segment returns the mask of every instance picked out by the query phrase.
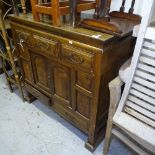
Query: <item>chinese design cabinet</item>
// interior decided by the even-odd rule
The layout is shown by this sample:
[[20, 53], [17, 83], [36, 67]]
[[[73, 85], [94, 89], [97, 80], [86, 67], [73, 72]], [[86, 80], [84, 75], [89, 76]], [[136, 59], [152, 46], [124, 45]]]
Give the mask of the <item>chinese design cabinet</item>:
[[134, 40], [130, 34], [127, 35], [120, 38], [104, 33], [97, 32], [80, 28], [70, 28], [67, 26], [57, 27], [39, 22], [35, 22], [31, 17], [24, 15], [26, 16], [11, 16], [11, 26], [20, 62], [20, 66], [25, 85], [24, 88], [28, 93], [39, 99], [46, 104], [63, 117], [88, 135], [88, 141], [86, 142], [86, 146], [89, 150], [93, 151], [97, 145], [104, 137], [104, 129], [106, 125], [109, 103], [109, 97], [108, 82], [112, 80], [118, 73], [119, 68], [122, 64], [125, 61], [132, 55], [134, 44]]

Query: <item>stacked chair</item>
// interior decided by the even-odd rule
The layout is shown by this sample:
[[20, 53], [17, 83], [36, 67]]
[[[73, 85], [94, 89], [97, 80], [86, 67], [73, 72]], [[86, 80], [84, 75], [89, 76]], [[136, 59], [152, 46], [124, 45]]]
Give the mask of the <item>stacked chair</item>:
[[155, 27], [151, 25], [151, 18], [154, 12], [155, 0], [147, 0], [144, 5], [147, 10], [145, 10], [145, 15], [142, 19], [141, 26], [140, 24], [137, 40], [133, 57], [129, 68], [125, 70], [124, 74], [124, 78], [125, 86], [121, 97], [121, 87], [123, 84], [119, 77], [115, 79], [109, 84], [110, 90], [110, 104], [108, 120], [107, 126], [106, 135], [104, 146], [104, 155], [108, 153], [109, 148], [112, 135], [119, 139], [131, 148], [138, 154], [143, 155], [151, 155], [155, 154]]

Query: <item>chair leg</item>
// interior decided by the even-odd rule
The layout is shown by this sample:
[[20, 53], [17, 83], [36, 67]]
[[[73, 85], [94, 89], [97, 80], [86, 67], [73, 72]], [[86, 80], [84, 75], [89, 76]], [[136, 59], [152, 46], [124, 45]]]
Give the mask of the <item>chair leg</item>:
[[109, 148], [111, 140], [112, 134], [113, 121], [113, 117], [115, 113], [117, 106], [121, 96], [121, 87], [123, 84], [118, 77], [116, 78], [111, 82], [109, 83], [110, 97], [110, 102], [109, 111], [107, 125], [106, 132], [105, 141], [104, 148], [104, 152], [103, 150], [104, 155], [107, 155]]
[[103, 155], [107, 155], [109, 150], [110, 144], [112, 137], [112, 122], [108, 122], [107, 127], [105, 139], [104, 146]]

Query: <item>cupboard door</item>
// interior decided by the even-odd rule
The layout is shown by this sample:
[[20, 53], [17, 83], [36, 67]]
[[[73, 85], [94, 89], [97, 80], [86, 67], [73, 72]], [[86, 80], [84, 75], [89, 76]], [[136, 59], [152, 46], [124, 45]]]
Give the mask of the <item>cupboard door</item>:
[[48, 80], [48, 66], [47, 59], [41, 55], [33, 53], [32, 51], [31, 54], [31, 59], [33, 68], [33, 72], [35, 77], [35, 86], [39, 88], [40, 90], [40, 88], [46, 91], [50, 91]]
[[32, 70], [30, 62], [25, 60], [21, 58], [20, 59], [20, 64], [23, 78], [25, 81], [31, 84], [35, 83], [34, 82]]
[[76, 111], [85, 117], [88, 118], [90, 117], [90, 112], [91, 98], [82, 93], [78, 91], [77, 90], [76, 97], [76, 102], [77, 100], [76, 106], [76, 108], [77, 106]]
[[54, 100], [58, 100], [60, 104], [61, 103], [65, 104], [69, 106], [70, 106], [70, 69], [64, 66], [56, 64], [53, 64], [52, 70], [53, 76], [50, 77], [53, 77], [53, 84], [54, 88], [53, 86], [54, 91], [53, 89], [54, 95]]
[[76, 96], [76, 112], [80, 113], [80, 115], [84, 116], [84, 117], [89, 119], [90, 117], [90, 108], [92, 100], [93, 94], [92, 96], [92, 91], [94, 80], [94, 75], [93, 73], [89, 73], [78, 70], [77, 69], [76, 74], [75, 86]]

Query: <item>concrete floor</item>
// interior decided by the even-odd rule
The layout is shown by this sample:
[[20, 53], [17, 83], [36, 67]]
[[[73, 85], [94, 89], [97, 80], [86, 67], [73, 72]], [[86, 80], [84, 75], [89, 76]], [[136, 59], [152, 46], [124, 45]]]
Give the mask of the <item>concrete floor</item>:
[[[99, 146], [94, 153], [89, 152], [84, 146], [85, 141], [87, 140], [87, 136], [66, 121], [50, 109], [40, 102], [36, 101], [32, 104], [28, 104], [26, 101], [24, 104], [18, 95], [18, 90], [14, 93], [10, 93], [7, 87], [4, 75], [0, 75], [0, 155], [102, 155], [103, 145], [103, 141]], [[112, 142], [109, 153], [109, 155], [132, 155], [133, 153], [126, 147], [116, 139], [113, 139]]]

